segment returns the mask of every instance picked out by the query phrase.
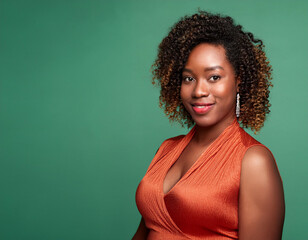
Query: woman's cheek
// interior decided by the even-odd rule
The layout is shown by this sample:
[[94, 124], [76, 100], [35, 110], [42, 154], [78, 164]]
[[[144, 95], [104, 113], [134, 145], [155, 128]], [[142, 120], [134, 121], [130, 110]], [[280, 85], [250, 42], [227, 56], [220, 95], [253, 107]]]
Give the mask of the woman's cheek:
[[233, 96], [233, 93], [236, 94], [236, 91], [235, 86], [229, 86], [225, 84], [217, 84], [211, 88], [211, 91], [214, 96], [218, 98], [226, 98], [226, 99]]

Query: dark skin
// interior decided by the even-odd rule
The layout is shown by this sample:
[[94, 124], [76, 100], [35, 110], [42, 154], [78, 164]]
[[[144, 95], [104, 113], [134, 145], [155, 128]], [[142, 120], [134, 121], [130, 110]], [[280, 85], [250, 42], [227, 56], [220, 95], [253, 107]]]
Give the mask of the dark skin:
[[[196, 131], [192, 139], [178, 159], [169, 170], [164, 179], [163, 188], [164, 193], [168, 193], [194, 164], [199, 157], [206, 149], [223, 131], [227, 127], [232, 123], [235, 118], [235, 101], [238, 90], [238, 85], [240, 81], [236, 76], [231, 63], [227, 60], [223, 46], [203, 43], [196, 46], [191, 52], [187, 62], [183, 71], [183, 78], [181, 88], [181, 99], [183, 104], [192, 117], [196, 125]], [[239, 239], [250, 240], [276, 240], [281, 239], [285, 208], [283, 188], [280, 176], [274, 159], [269, 150], [261, 146], [253, 146], [247, 150], [242, 161], [239, 201]], [[142, 218], [139, 228], [132, 240], [146, 239], [148, 231]], [[209, 108], [200, 113], [199, 109], [204, 109]]]

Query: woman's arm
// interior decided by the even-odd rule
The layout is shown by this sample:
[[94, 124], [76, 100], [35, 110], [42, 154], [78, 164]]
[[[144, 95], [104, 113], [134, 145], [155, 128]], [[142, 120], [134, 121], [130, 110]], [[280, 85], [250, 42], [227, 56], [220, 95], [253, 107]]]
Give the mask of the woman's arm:
[[148, 230], [146, 226], [143, 217], [140, 222], [139, 226], [135, 234], [132, 239], [133, 240], [146, 240], [148, 234]]
[[242, 164], [239, 199], [239, 240], [279, 240], [281, 239], [284, 220], [285, 208], [283, 188], [282, 183], [275, 160], [269, 150], [261, 146], [253, 146], [247, 150], [243, 159]]

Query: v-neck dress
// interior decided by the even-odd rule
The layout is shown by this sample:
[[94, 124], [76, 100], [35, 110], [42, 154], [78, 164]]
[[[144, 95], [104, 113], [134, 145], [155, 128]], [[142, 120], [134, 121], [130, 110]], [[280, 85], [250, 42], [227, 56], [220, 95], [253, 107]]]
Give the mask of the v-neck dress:
[[147, 240], [161, 240], [208, 239], [213, 240], [238, 239], [238, 213], [241, 161], [245, 153], [249, 147], [261, 144], [243, 130], [235, 119], [201, 155], [191, 167], [173, 187], [165, 194], [163, 191], [163, 184], [166, 174], [191, 140], [195, 132], [195, 126], [191, 129], [187, 135], [182, 135], [165, 140], [161, 145], [139, 185], [136, 192], [136, 201], [138, 209], [145, 221], [146, 226], [150, 230]]

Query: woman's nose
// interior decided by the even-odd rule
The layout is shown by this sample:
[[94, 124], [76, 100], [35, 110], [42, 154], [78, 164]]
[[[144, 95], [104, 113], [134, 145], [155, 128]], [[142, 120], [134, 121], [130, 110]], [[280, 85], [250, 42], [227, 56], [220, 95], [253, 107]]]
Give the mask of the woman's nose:
[[201, 81], [196, 81], [196, 83], [193, 93], [193, 97], [199, 98], [201, 97], [205, 97], [209, 95], [209, 89], [205, 80], [199, 80]]

